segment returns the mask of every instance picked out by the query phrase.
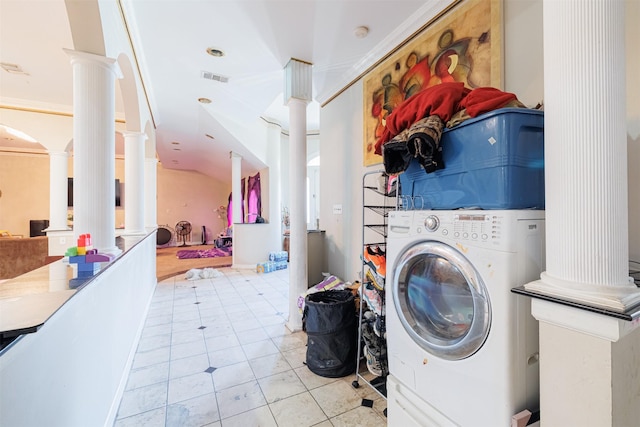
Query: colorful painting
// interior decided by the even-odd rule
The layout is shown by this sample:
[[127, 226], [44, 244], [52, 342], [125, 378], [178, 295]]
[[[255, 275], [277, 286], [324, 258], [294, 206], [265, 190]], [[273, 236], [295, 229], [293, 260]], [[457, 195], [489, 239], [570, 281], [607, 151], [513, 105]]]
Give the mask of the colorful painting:
[[452, 8], [429, 25], [417, 35], [398, 49], [366, 75], [363, 81], [364, 95], [364, 166], [382, 163], [382, 157], [374, 153], [375, 141], [380, 137], [386, 118], [398, 104], [420, 91], [443, 82], [464, 82], [466, 87], [471, 88], [491, 86], [502, 90], [502, 16], [500, 0], [467, 0], [457, 2]]

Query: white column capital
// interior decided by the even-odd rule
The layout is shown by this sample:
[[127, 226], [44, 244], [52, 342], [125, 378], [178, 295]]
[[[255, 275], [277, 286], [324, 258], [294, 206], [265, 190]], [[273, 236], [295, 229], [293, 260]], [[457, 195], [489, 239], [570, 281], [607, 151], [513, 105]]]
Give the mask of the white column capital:
[[108, 70], [113, 72], [117, 79], [122, 79], [123, 75], [116, 60], [112, 58], [108, 58], [103, 56], [85, 52], [68, 49], [62, 49], [71, 59], [71, 64], [74, 65], [78, 64], [93, 65], [99, 65]]
[[304, 61], [292, 58], [285, 67], [285, 77], [284, 100], [286, 106], [293, 98], [309, 103], [312, 99], [312, 64]]
[[121, 133], [125, 139], [125, 141], [128, 140], [134, 140], [138, 139], [141, 141], [146, 141], [148, 138], [146, 134], [147, 133], [135, 131], [125, 131]]
[[230, 151], [230, 157], [231, 159], [236, 158], [240, 158], [241, 160], [242, 156], [241, 155], [232, 151]]

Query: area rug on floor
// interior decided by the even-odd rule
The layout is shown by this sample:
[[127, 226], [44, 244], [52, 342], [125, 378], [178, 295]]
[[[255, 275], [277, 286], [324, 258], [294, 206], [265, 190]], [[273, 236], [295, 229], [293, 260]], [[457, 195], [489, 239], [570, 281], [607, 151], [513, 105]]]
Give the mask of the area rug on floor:
[[180, 259], [205, 258], [221, 257], [232, 256], [232, 247], [227, 247], [225, 248], [211, 248], [199, 250], [180, 250], [176, 252], [176, 257]]

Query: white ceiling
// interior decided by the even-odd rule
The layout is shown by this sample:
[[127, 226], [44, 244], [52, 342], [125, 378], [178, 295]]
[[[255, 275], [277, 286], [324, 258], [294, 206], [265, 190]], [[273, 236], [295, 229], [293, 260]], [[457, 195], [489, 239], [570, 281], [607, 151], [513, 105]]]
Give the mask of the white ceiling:
[[[261, 119], [281, 124], [284, 131], [288, 130], [288, 109], [283, 105], [284, 67], [292, 57], [313, 64], [313, 101], [308, 108], [307, 129], [311, 133], [322, 129], [319, 120], [320, 106], [359, 76], [369, 67], [412, 34], [451, 1], [433, 0], [197, 0], [122, 0], [122, 7], [134, 46], [155, 124], [158, 156], [164, 167], [196, 170], [222, 181], [230, 180], [229, 151], [238, 151], [243, 157], [243, 174], [262, 167], [260, 161], [244, 146], [237, 130], [249, 127]], [[26, 74], [12, 74], [0, 69], [0, 104], [72, 113], [72, 76], [69, 58], [62, 49], [74, 49], [64, 0], [0, 0], [0, 62], [20, 65]], [[228, 77], [228, 83], [202, 79], [202, 71]], [[208, 46], [225, 51], [225, 56], [218, 58], [206, 54]], [[370, 28], [367, 37], [359, 38], [353, 33], [359, 25]], [[116, 117], [124, 117], [118, 95]], [[196, 100], [201, 97], [211, 98], [212, 104], [204, 105]], [[0, 132], [0, 144], [6, 135]]]

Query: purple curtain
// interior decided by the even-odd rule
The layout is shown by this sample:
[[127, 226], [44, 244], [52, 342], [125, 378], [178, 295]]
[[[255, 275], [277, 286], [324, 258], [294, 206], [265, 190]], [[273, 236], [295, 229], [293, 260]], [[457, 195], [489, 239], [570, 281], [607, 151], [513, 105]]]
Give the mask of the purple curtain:
[[246, 182], [245, 178], [242, 178], [241, 183], [241, 201], [242, 199], [241, 208], [241, 222], [244, 223], [246, 222], [245, 215], [245, 187], [246, 189], [245, 182]]
[[[227, 216], [227, 227], [231, 227], [233, 223], [233, 213], [232, 192], [231, 192], [228, 199]], [[244, 223], [245, 221], [244, 215], [245, 211], [244, 206], [245, 196], [244, 198], [245, 192], [245, 178], [242, 178], [241, 183], [241, 194], [242, 198], [241, 211], [241, 222]]]
[[260, 174], [259, 171], [256, 175], [248, 178], [248, 192], [247, 190], [248, 198], [248, 223], [255, 223], [258, 216], [261, 216], [261, 193]]
[[227, 215], [227, 228], [231, 227], [232, 223], [233, 223], [232, 206], [232, 193], [230, 193], [229, 196], [228, 200]]

